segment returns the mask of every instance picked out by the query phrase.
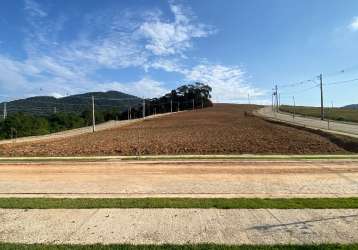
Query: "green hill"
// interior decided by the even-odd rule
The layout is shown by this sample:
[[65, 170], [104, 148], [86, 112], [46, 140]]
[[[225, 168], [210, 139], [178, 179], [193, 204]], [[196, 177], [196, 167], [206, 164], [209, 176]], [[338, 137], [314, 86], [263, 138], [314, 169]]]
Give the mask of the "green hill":
[[[121, 112], [127, 110], [128, 105], [134, 106], [141, 103], [142, 99], [135, 96], [115, 91], [110, 91], [106, 92], [93, 92], [69, 96], [61, 98], [57, 98], [49, 96], [39, 96], [16, 100], [7, 103], [7, 111], [8, 115], [13, 113], [22, 112], [28, 114], [45, 116], [58, 112], [74, 113], [79, 114], [84, 111], [92, 109], [92, 96], [95, 96], [95, 106], [97, 111], [106, 111], [115, 110]], [[0, 103], [0, 115], [3, 115], [4, 103]]]
[[358, 109], [358, 104], [353, 104], [345, 106], [342, 108], [347, 109]]

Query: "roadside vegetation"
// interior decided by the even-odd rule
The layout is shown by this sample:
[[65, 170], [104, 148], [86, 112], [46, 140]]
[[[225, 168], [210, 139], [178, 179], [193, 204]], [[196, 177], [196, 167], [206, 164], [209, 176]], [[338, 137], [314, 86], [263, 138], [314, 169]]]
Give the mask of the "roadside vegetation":
[[[10, 113], [6, 119], [0, 121], [0, 139], [6, 139], [29, 136], [43, 135], [92, 125], [92, 110], [86, 109], [81, 112], [79, 110], [67, 112], [61, 112], [44, 115], [40, 115], [36, 113], [22, 112]], [[163, 113], [167, 113], [171, 111], [184, 110], [189, 110], [193, 109], [193, 105], [196, 107], [207, 107], [212, 106], [210, 93], [212, 90], [210, 86], [200, 83], [184, 85], [159, 98], [145, 99], [146, 107], [146, 115]], [[131, 117], [133, 119], [143, 117], [142, 101], [141, 101], [131, 108], [130, 117], [127, 109], [124, 111], [112, 108], [104, 109], [98, 109], [95, 113], [95, 119], [97, 124], [112, 120], [126, 120]]]
[[[324, 112], [325, 119], [340, 121], [347, 122], [358, 122], [358, 109], [335, 108], [326, 108], [325, 107]], [[295, 107], [286, 105], [281, 105], [280, 107], [280, 111], [284, 112], [293, 113], [304, 116], [309, 116], [313, 117], [320, 118], [320, 107], [316, 107], [298, 106]]]
[[54, 245], [36, 244], [32, 245], [20, 244], [12, 244], [0, 243], [0, 249], [5, 250], [304, 250], [308, 249], [317, 250], [331, 250], [335, 249], [342, 250], [358, 250], [358, 244], [349, 244], [345, 245], [335, 244], [307, 245], [276, 245], [270, 246], [264, 245], [260, 246], [250, 245], [243, 245], [231, 246], [225, 245], [205, 244], [201, 244], [193, 245], [195, 244], [177, 245], [98, 245]]
[[0, 208], [11, 209], [84, 209], [107, 208], [177, 208], [181, 209], [188, 208], [195, 208], [208, 209], [212, 208], [223, 209], [302, 209], [306, 208], [315, 209], [354, 209], [358, 208], [358, 198], [274, 198], [270, 199], [256, 198], [167, 198], [72, 198], [0, 198]]

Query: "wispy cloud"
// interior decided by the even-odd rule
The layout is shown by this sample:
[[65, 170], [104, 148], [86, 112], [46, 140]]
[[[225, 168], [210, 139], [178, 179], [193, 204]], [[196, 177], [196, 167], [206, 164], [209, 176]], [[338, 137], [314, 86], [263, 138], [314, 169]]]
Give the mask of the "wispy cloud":
[[47, 14], [36, 1], [32, 0], [25, 0], [25, 5], [24, 9], [31, 15], [34, 16], [38, 16], [43, 17], [47, 16]]
[[353, 18], [351, 23], [349, 24], [349, 28], [353, 31], [358, 31], [358, 16], [357, 16]]
[[[155, 8], [140, 12], [130, 9], [118, 11], [110, 10], [88, 13], [82, 16], [83, 24], [79, 27], [75, 36], [65, 41], [59, 39], [61, 32], [66, 31], [66, 21], [72, 17], [61, 15], [49, 18], [49, 12], [34, 0], [24, 0], [28, 24], [24, 46], [27, 59], [16, 59], [0, 54], [0, 90], [6, 90], [10, 93], [20, 88], [24, 94], [37, 93], [40, 88], [46, 94], [59, 96], [83, 91], [96, 90], [108, 90], [113, 89], [141, 96], [152, 97], [160, 95], [168, 91], [166, 84], [153, 78], [150, 74], [152, 69], [174, 72], [182, 75], [183, 79], [190, 81], [201, 81], [212, 85], [214, 98], [218, 98], [223, 101], [235, 101], [246, 97], [249, 92], [252, 97], [261, 96], [262, 92], [248, 84], [243, 70], [237, 66], [228, 66], [220, 64], [200, 63], [196, 66], [187, 66], [188, 56], [196, 39], [210, 36], [217, 32], [214, 27], [200, 23], [190, 9], [173, 1], [169, 1], [170, 15], [165, 15], [159, 10]], [[132, 68], [141, 69], [146, 76], [127, 82], [120, 82], [115, 79], [103, 79], [97, 75], [101, 69], [126, 69]], [[196, 65], [192, 59], [189, 64]]]
[[170, 90], [165, 87], [164, 83], [154, 80], [149, 77], [144, 77], [138, 81], [126, 83], [114, 82], [99, 84], [96, 89], [103, 91], [104, 90], [115, 90], [141, 97], [146, 97], [144, 98], [153, 97], [157, 97], [169, 92], [169, 91]]
[[194, 38], [206, 37], [216, 31], [211, 27], [194, 21], [195, 17], [189, 14], [184, 10], [183, 6], [175, 4], [173, 1], [170, 1], [170, 8], [174, 17], [174, 21], [171, 22], [167, 21], [161, 21], [159, 15], [151, 20], [144, 22], [139, 28], [138, 32], [148, 39], [148, 43], [145, 47], [154, 54], [161, 56], [177, 54], [181, 54], [192, 46], [191, 40]]
[[187, 72], [186, 77], [189, 80], [194, 81], [198, 81], [203, 82], [208, 84], [212, 87], [213, 91], [212, 96], [215, 101], [234, 102], [239, 102], [243, 100], [247, 100], [247, 96], [249, 95], [253, 98], [261, 97], [264, 93], [259, 89], [255, 88], [250, 84], [249, 84], [244, 71], [240, 67], [236, 66], [227, 66], [219, 64], [210, 64], [206, 63], [204, 64], [200, 64], [196, 66]]

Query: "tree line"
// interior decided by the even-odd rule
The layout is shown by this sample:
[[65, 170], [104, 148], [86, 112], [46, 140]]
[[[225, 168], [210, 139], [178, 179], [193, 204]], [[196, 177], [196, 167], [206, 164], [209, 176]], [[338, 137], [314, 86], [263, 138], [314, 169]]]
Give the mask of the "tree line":
[[[147, 99], [143, 100], [145, 112], [143, 110], [143, 104], [138, 104], [131, 107], [129, 106], [127, 110], [123, 111], [114, 108], [106, 110], [101, 109], [95, 112], [95, 119], [97, 124], [112, 120], [123, 120], [141, 118], [143, 117], [143, 112], [147, 116], [156, 114], [203, 108], [212, 106], [211, 97], [212, 88], [208, 85], [197, 82], [193, 84], [184, 85], [158, 98]], [[41, 116], [19, 112], [9, 114], [6, 119], [0, 121], [0, 139], [6, 139], [29, 136], [43, 135], [92, 125], [92, 111], [90, 108], [79, 114], [71, 112], [67, 113], [63, 112], [59, 112], [54, 114]]]

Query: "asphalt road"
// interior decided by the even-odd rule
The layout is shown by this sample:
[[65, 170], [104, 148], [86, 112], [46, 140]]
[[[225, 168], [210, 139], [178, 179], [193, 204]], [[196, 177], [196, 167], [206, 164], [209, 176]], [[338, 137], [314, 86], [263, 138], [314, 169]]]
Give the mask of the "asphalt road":
[[10, 163], [0, 163], [0, 197], [349, 197], [358, 196], [358, 161], [240, 161], [232, 160], [190, 161], [128, 161], [90, 162], [76, 162]]
[[358, 124], [338, 122], [336, 121], [321, 120], [316, 118], [312, 118], [304, 117], [297, 115], [294, 118], [292, 114], [285, 113], [281, 113], [273, 112], [271, 105], [258, 110], [255, 114], [271, 119], [306, 127], [323, 130], [328, 132], [346, 135], [353, 137], [358, 138]]

